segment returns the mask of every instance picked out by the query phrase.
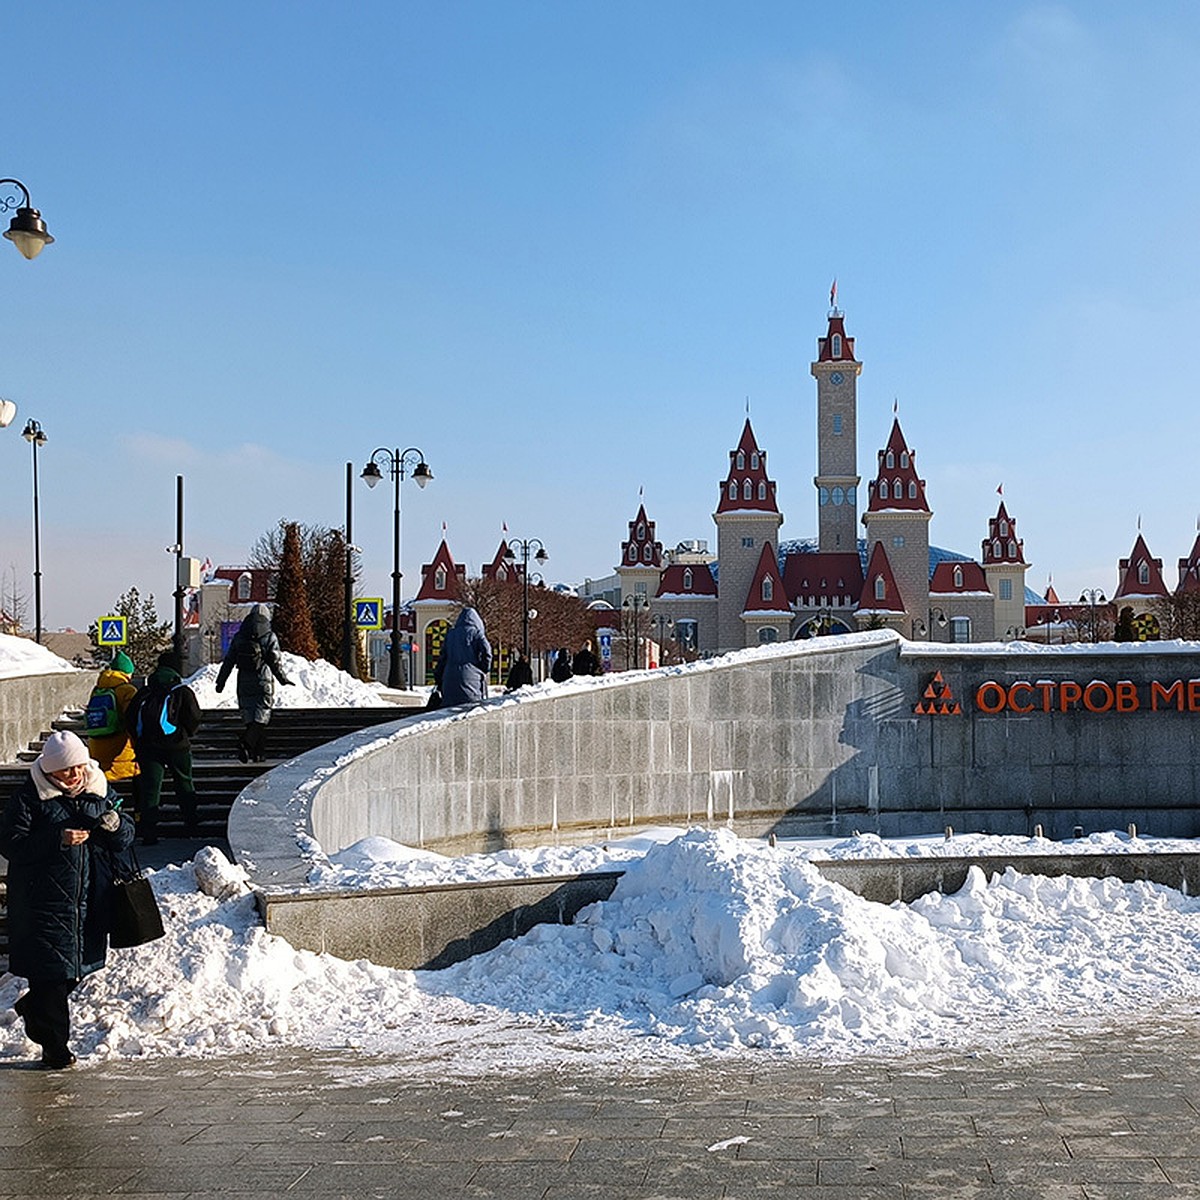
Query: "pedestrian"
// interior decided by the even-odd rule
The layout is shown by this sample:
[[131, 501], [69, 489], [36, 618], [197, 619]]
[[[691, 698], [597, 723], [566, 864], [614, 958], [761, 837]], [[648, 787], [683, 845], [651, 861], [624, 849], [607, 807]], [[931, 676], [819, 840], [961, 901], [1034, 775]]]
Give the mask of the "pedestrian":
[[132, 743], [128, 733], [126, 718], [127, 708], [138, 690], [131, 678], [135, 670], [134, 663], [123, 650], [118, 649], [109, 664], [100, 671], [86, 707], [84, 717], [89, 754], [98, 764], [110, 782], [136, 778], [138, 768]]
[[473, 607], [464, 607], [445, 639], [435, 671], [435, 680], [441, 695], [441, 707], [480, 703], [487, 698], [487, 678], [492, 664], [492, 652], [481, 617]]
[[10, 796], [0, 817], [0, 850], [7, 859], [7, 915], [10, 971], [28, 980], [28, 990], [14, 1003], [30, 1040], [42, 1046], [41, 1068], [53, 1070], [69, 1067], [77, 1060], [69, 1048], [70, 1020], [68, 998], [81, 979], [103, 967], [106, 961], [113, 856], [128, 852], [134, 841], [134, 825], [98, 764], [90, 759], [86, 744], [72, 731], [51, 733], [27, 775]]
[[531, 665], [522, 651], [517, 651], [516, 656], [507, 676], [505, 683], [506, 691], [511, 692], [522, 686], [532, 685], [533, 679]]
[[275, 680], [288, 687], [292, 682], [284, 672], [279, 641], [271, 626], [270, 612], [264, 604], [255, 604], [234, 635], [217, 676], [215, 690], [220, 694], [233, 668], [237, 669], [236, 691], [243, 728], [238, 739], [238, 756], [242, 762], [264, 760], [268, 725], [273, 705]]
[[564, 682], [572, 677], [571, 656], [566, 648], [562, 647], [557, 652], [551, 671], [551, 679], [556, 682]]
[[191, 688], [182, 683], [174, 655], [169, 651], [161, 656], [154, 672], [129, 705], [127, 717], [139, 767], [138, 812], [142, 845], [157, 845], [161, 789], [165, 774], [169, 770], [173, 781], [176, 801], [182, 810], [186, 836], [194, 836], [198, 833], [197, 800], [193, 778], [191, 739], [200, 723], [201, 714], [197, 699]]
[[589, 639], [576, 653], [572, 661], [572, 673], [577, 676], [592, 676], [600, 674], [600, 663], [592, 647], [592, 643]]

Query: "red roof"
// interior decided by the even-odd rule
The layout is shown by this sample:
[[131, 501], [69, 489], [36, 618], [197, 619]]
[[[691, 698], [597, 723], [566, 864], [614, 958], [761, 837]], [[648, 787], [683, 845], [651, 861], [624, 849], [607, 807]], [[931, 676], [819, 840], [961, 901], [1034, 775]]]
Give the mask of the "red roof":
[[[274, 601], [272, 582], [275, 571], [270, 568], [254, 568], [234, 566], [219, 566], [211, 573], [210, 582], [218, 580], [228, 581], [232, 586], [229, 599], [230, 603], [237, 604], [264, 603], [270, 604]], [[249, 576], [249, 592], [244, 595], [239, 591], [238, 582], [245, 576]]]
[[[854, 339], [846, 336], [844, 329], [844, 315], [836, 310], [829, 315], [826, 337], [818, 338], [818, 361], [822, 362], [841, 361], [854, 362]], [[835, 336], [840, 340], [840, 353], [834, 354]]]
[[863, 581], [861, 559], [857, 552], [804, 553], [800, 552], [786, 555], [783, 576], [785, 589], [790, 601], [805, 607], [822, 607], [838, 602], [853, 604], [862, 593]]
[[640, 504], [637, 514], [633, 520], [629, 522], [629, 537], [622, 545], [622, 565], [631, 567], [636, 565], [659, 567], [662, 562], [662, 543], [655, 540], [655, 522], [649, 520], [644, 505]]
[[[858, 605], [859, 612], [888, 612], [901, 613], [906, 610], [897, 585], [884, 547], [881, 542], [876, 542], [873, 547]], [[877, 583], [882, 580], [882, 596], [877, 594]]]
[[1009, 516], [1002, 499], [997, 512], [988, 522], [988, 535], [982, 544], [983, 553], [982, 560], [984, 564], [1024, 564], [1023, 551], [1023, 541], [1017, 538], [1015, 520]]
[[465, 579], [465, 568], [454, 563], [446, 542], [443, 537], [431, 563], [422, 566], [422, 584], [415, 601], [429, 601], [433, 600], [455, 602], [460, 599], [460, 588]]
[[670, 598], [681, 596], [704, 596], [715, 597], [717, 593], [717, 584], [707, 563], [696, 563], [692, 564], [671, 564], [661, 574], [655, 599]]
[[1119, 561], [1120, 580], [1117, 590], [1113, 597], [1114, 602], [1124, 598], [1147, 597], [1166, 597], [1168, 593], [1162, 577], [1162, 560], [1152, 557], [1140, 532], [1129, 557]]
[[773, 544], [768, 541], [763, 544], [758, 564], [745, 601], [743, 613], [784, 613], [790, 616], [791, 612], [783, 582], [778, 566], [777, 552]]
[[509, 559], [510, 550], [506, 540], [502, 539], [491, 563], [483, 566], [481, 570], [481, 576], [485, 579], [493, 579], [501, 583], [508, 581], [517, 581], [521, 579], [524, 567], [522, 562]]
[[1179, 559], [1178, 563], [1179, 581], [1176, 589], [1177, 593], [1193, 594], [1200, 591], [1200, 535], [1199, 533], [1188, 557]]
[[755, 439], [749, 418], [747, 417], [738, 447], [730, 452], [730, 470], [721, 487], [721, 494], [717, 509], [718, 513], [744, 511], [779, 512], [776, 502], [776, 484], [766, 476], [766, 452], [760, 450]]
[[908, 448], [897, 417], [895, 417], [887, 446], [878, 453], [879, 466], [877, 477], [869, 485], [868, 511], [903, 510], [930, 513], [925, 496], [924, 481], [917, 476], [915, 468], [915, 453]]
[[987, 593], [990, 591], [985, 574], [981, 565], [972, 561], [948, 560], [937, 563], [931, 578], [930, 593], [949, 594]]

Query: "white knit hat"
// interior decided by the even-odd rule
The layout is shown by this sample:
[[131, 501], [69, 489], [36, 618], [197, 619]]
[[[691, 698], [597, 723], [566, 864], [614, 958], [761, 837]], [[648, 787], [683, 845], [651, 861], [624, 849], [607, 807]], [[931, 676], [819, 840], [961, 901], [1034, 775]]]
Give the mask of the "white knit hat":
[[38, 762], [43, 772], [48, 774], [64, 770], [70, 767], [86, 764], [90, 759], [88, 747], [75, 733], [66, 730], [53, 732], [46, 738]]

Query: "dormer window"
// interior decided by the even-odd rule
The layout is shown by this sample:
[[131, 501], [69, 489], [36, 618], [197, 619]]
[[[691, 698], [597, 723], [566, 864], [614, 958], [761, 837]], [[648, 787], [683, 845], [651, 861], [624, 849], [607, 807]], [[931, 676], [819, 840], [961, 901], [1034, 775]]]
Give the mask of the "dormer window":
[[743, 499], [748, 500], [752, 499], [753, 491], [751, 479], [746, 479], [743, 483]]
[[745, 457], [744, 452], [739, 450], [736, 456], [736, 469], [741, 470], [745, 470]]
[[653, 547], [650, 543], [646, 543], [643, 548], [643, 561], [647, 563], [652, 562], [653, 556]]
[[878, 489], [880, 499], [885, 500], [889, 499], [889, 486], [887, 480], [881, 480]]
[[1008, 544], [1008, 554], [1009, 558], [1015, 560], [1017, 557], [1017, 546], [1014, 540], [1010, 540]]
[[886, 454], [885, 466], [889, 469], [895, 468], [895, 457], [893, 452], [889, 450]]
[[645, 524], [640, 521], [637, 526], [636, 536], [636, 540], [641, 541], [645, 540], [646, 533]]
[[439, 565], [435, 573], [435, 589], [440, 592], [445, 591], [447, 584], [447, 573], [444, 566]]
[[751, 459], [751, 470], [758, 470], [760, 465], [759, 452], [752, 452]]
[[627, 557], [631, 563], [637, 563], [637, 546], [631, 542], [628, 547]]
[[836, 359], [842, 358], [842, 339], [840, 334], [834, 333], [831, 337], [831, 356]]
[[964, 580], [963, 572], [961, 567], [956, 566], [953, 571], [953, 581], [955, 589], [962, 589]]
[[999, 527], [999, 532], [1001, 537], [1007, 537], [1009, 532], [1008, 523], [1006, 520], [1001, 520]]
[[767, 496], [766, 481], [760, 481], [758, 485], [758, 499], [761, 501], [766, 500]]
[[882, 601], [886, 599], [886, 585], [884, 577], [880, 575], [875, 577], [874, 584], [874, 596], [877, 601]]
[[502, 566], [498, 566], [496, 573], [496, 578], [497, 582], [502, 583], [507, 580], [507, 570]]
[[761, 586], [762, 600], [767, 603], [773, 599], [773, 581], [769, 576], [763, 578]]
[[903, 485], [901, 478], [896, 478], [893, 482], [893, 494], [894, 498], [899, 499], [903, 498], [904, 494]]
[[909, 498], [914, 500], [917, 499], [918, 491], [916, 482], [910, 480], [908, 487], [908, 494]]
[[693, 587], [693, 574], [691, 568], [686, 568], [683, 573], [683, 589], [686, 591], [691, 591]]
[[1140, 585], [1147, 585], [1150, 581], [1150, 574], [1148, 565], [1144, 560], [1138, 564], [1138, 580]]
[[738, 486], [736, 480], [731, 480], [729, 483], [729, 499], [734, 500], [738, 499]]
[[252, 575], [248, 572], [242, 572], [239, 576], [237, 582], [237, 595], [239, 602], [249, 601], [252, 593]]
[[907, 451], [902, 451], [900, 455], [900, 465], [903, 469], [909, 467], [909, 455]]

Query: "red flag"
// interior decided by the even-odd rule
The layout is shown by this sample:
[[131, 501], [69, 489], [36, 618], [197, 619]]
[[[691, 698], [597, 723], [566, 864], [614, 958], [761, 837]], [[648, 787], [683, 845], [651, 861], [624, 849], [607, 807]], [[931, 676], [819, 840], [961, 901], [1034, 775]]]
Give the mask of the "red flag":
[[997, 488], [997, 494], [1003, 496], [1003, 487], [1002, 482]]
[[832, 282], [830, 292], [830, 308], [836, 308], [837, 284], [837, 280], [835, 276]]

